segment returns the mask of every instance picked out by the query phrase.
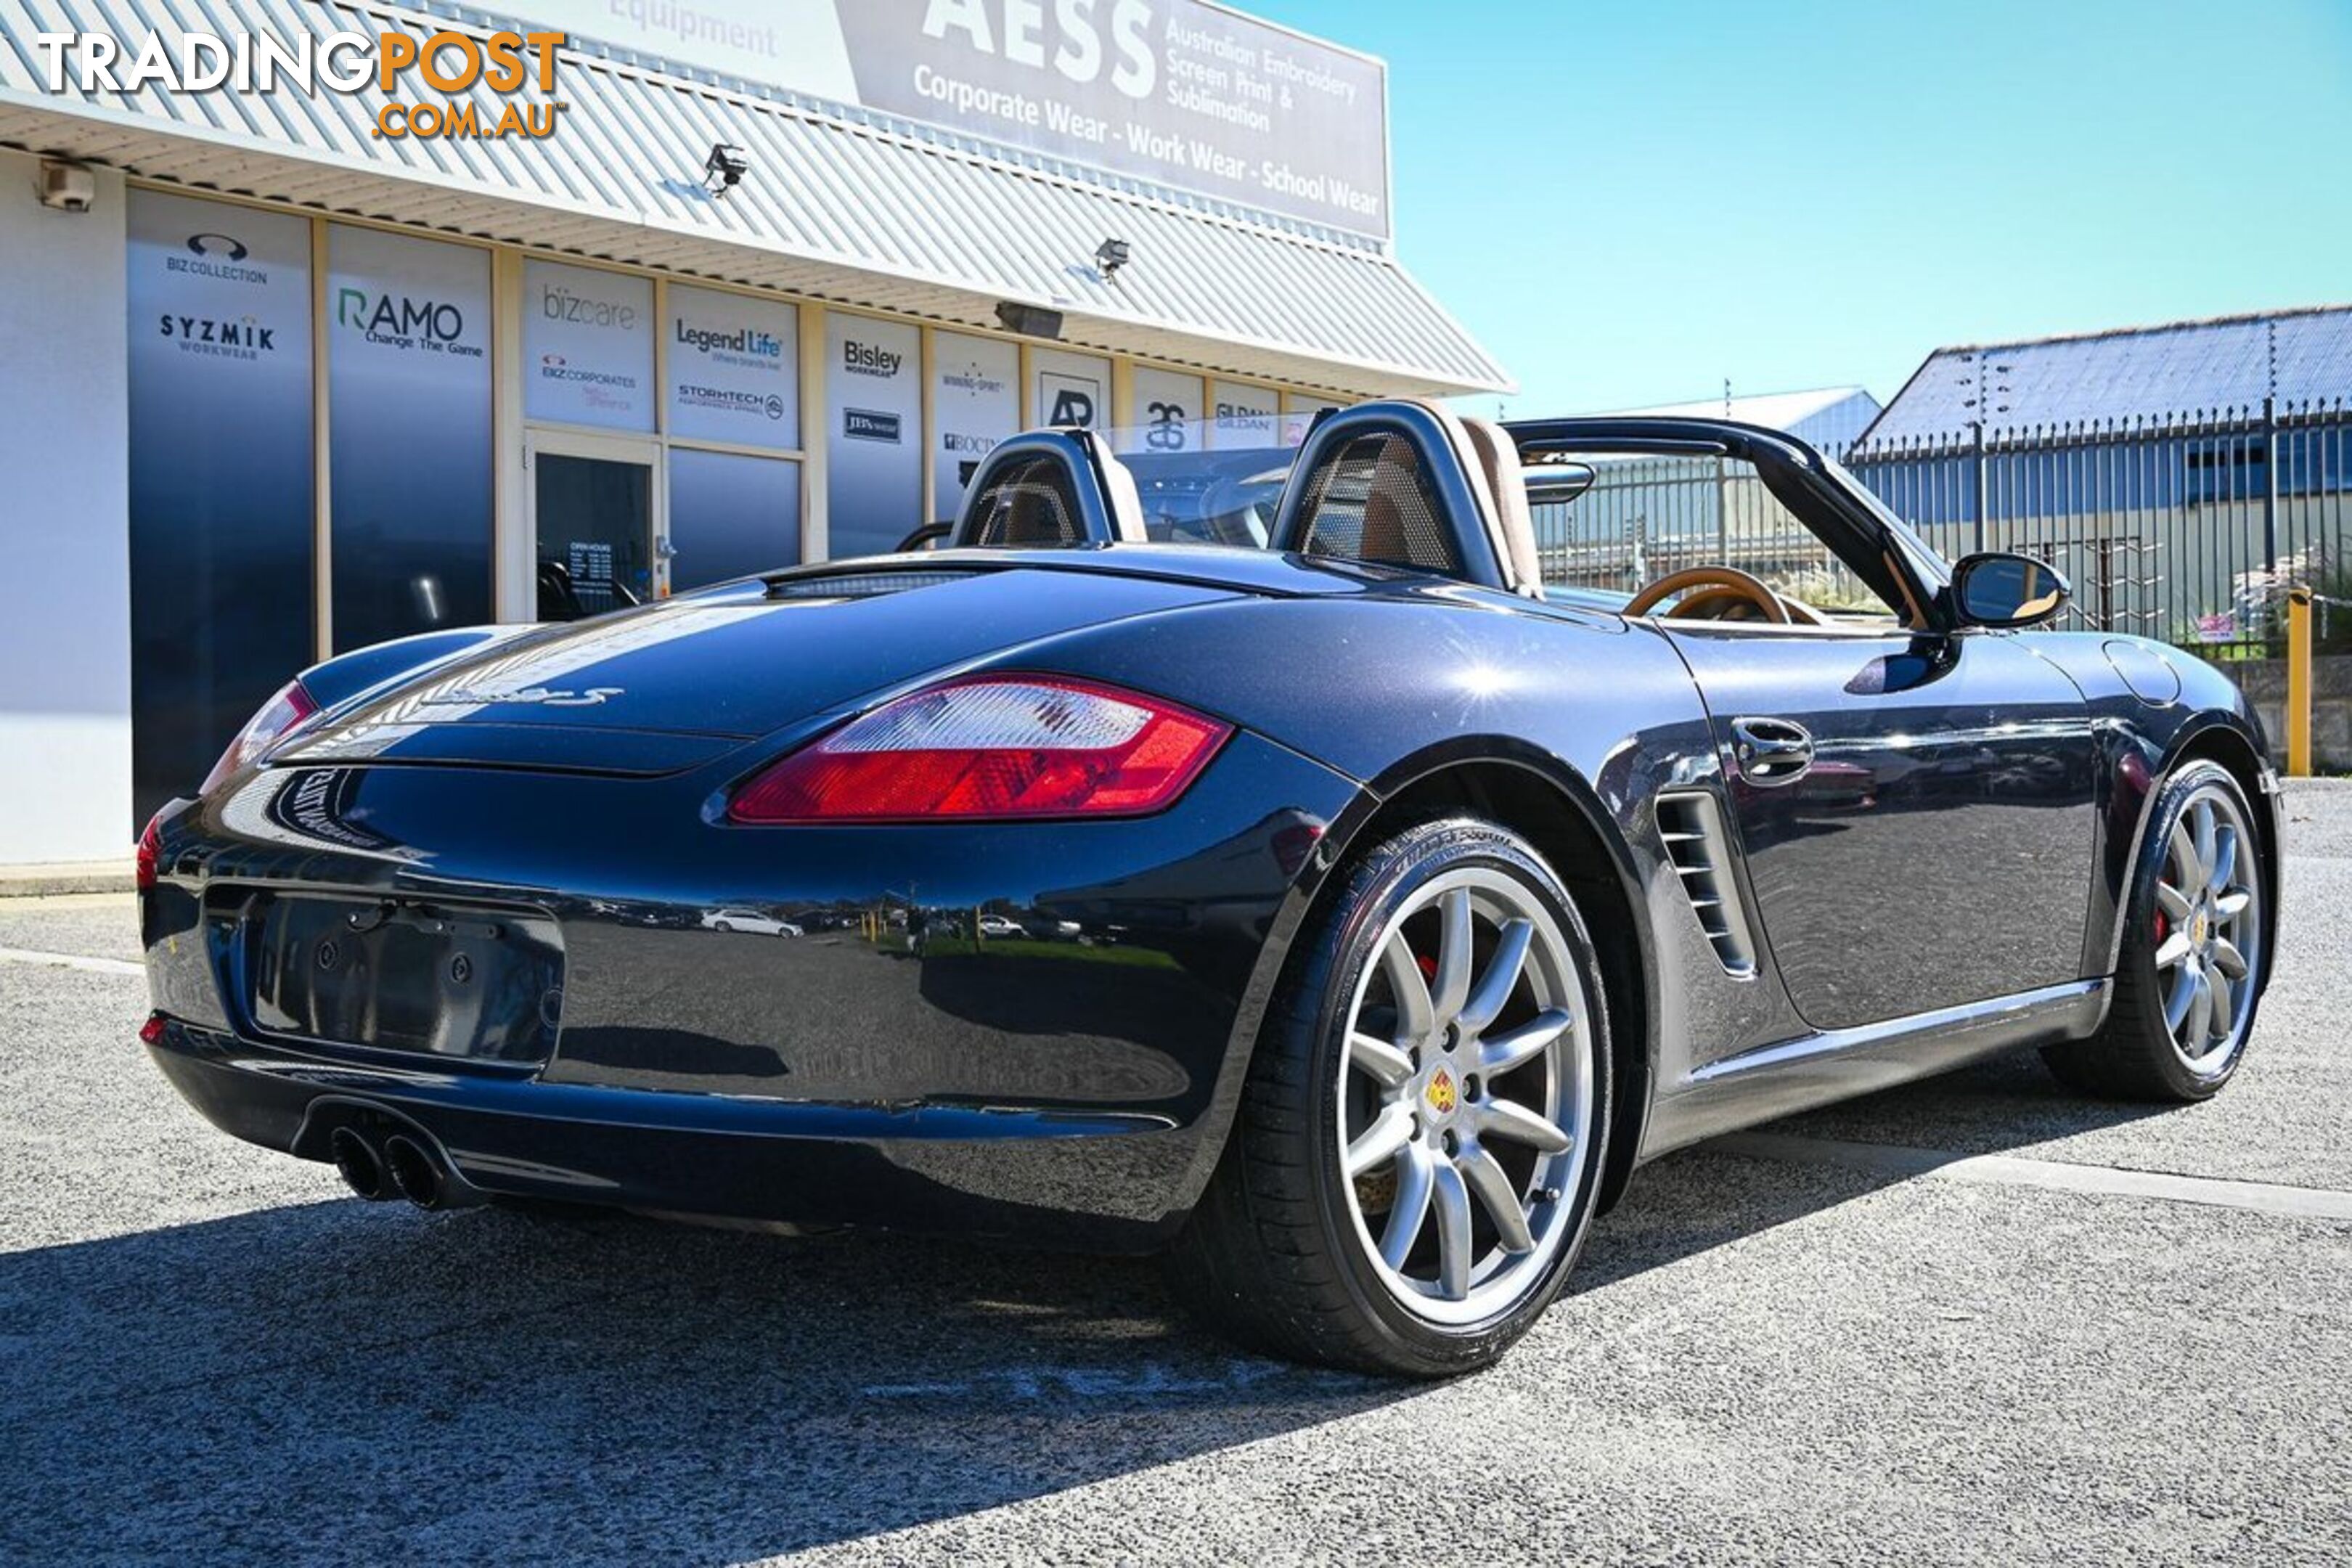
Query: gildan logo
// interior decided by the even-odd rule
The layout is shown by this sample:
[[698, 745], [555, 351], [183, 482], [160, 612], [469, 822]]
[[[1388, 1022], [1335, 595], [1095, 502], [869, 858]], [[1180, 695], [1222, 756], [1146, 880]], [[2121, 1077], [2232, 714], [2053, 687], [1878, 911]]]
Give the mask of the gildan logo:
[[845, 340], [843, 347], [843, 367], [848, 374], [894, 379], [903, 364], [904, 357], [900, 353], [855, 340]]
[[339, 325], [360, 330], [370, 343], [467, 357], [482, 357], [482, 346], [464, 343], [465, 320], [461, 308], [452, 303], [383, 294], [372, 299], [364, 290], [347, 287], [338, 290], [337, 319]]
[[203, 258], [224, 253], [230, 261], [243, 261], [249, 254], [248, 249], [242, 242], [232, 237], [215, 233], [201, 233], [189, 237], [186, 245], [191, 252]]

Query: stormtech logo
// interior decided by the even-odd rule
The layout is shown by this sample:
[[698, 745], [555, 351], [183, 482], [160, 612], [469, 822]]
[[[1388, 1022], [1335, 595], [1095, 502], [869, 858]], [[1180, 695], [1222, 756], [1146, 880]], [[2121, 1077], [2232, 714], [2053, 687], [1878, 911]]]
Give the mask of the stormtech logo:
[[338, 291], [337, 325], [361, 332], [369, 343], [474, 358], [483, 356], [482, 345], [462, 342], [466, 324], [462, 310], [455, 304], [383, 294], [372, 297], [361, 289], [346, 287]]
[[763, 395], [681, 383], [677, 388], [677, 399], [681, 405], [728, 412], [763, 413], [768, 419], [781, 421], [785, 416], [784, 400], [778, 395]]

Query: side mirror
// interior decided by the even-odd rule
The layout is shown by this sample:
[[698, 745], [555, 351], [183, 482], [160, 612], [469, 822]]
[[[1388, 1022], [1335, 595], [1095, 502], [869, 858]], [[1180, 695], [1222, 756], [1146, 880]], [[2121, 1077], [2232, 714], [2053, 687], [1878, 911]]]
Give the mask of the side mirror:
[[1965, 556], [1955, 566], [1951, 592], [1959, 618], [1966, 624], [1994, 628], [2021, 627], [2043, 623], [2057, 616], [2071, 595], [2071, 587], [2063, 575], [2046, 563], [2018, 553], [1990, 552]]

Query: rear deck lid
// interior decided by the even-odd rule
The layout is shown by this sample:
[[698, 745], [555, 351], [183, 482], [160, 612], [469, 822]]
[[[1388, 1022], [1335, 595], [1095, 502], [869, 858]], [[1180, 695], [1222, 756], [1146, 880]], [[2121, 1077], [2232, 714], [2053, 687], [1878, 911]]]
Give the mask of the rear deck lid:
[[750, 583], [512, 638], [362, 701], [281, 749], [271, 763], [435, 763], [654, 774], [696, 766], [758, 736], [827, 713], [866, 694], [1074, 629], [1230, 597], [1230, 590], [1207, 583], [1096, 573], [963, 565], [793, 576], [772, 585]]

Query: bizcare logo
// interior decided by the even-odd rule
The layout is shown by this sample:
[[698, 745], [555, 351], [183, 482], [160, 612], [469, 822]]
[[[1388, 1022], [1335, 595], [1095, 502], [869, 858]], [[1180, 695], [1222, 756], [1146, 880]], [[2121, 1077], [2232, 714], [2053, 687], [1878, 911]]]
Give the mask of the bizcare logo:
[[781, 421], [785, 416], [786, 406], [782, 396], [774, 394], [765, 395], [680, 383], [676, 390], [678, 405], [731, 413], [762, 415], [771, 421]]
[[[150, 88], [191, 95], [226, 89], [243, 98], [280, 91], [313, 100], [324, 93], [379, 96], [370, 133], [380, 138], [428, 137], [481, 139], [549, 136], [566, 104], [561, 100], [512, 101], [485, 110], [472, 95], [478, 85], [499, 95], [552, 91], [557, 57], [568, 36], [553, 31], [475, 33], [446, 28], [420, 37], [403, 31], [228, 35], [176, 29], [153, 31], [133, 47], [110, 32], [37, 32], [30, 35], [48, 93], [135, 95]], [[403, 101], [410, 73], [445, 98], [438, 101]]]
[[638, 313], [635, 306], [577, 293], [562, 284], [549, 282], [541, 287], [541, 311], [548, 320], [599, 326], [625, 331], [635, 330]]
[[852, 339], [845, 339], [843, 348], [843, 368], [849, 374], [887, 379], [896, 378], [904, 363], [904, 355], [898, 352]]
[[749, 326], [729, 331], [696, 327], [680, 319], [675, 324], [677, 342], [707, 355], [780, 364], [784, 346], [781, 337]]
[[261, 325], [252, 316], [232, 319], [167, 313], [158, 317], [159, 336], [173, 341], [184, 353], [248, 361], [257, 360], [262, 354], [275, 352], [274, 328]]
[[453, 303], [383, 294], [373, 297], [358, 288], [343, 287], [338, 292], [337, 321], [340, 326], [360, 331], [369, 343], [474, 358], [483, 357], [482, 345], [462, 342], [466, 323], [462, 310]]
[[186, 257], [166, 253], [162, 260], [165, 270], [184, 275], [256, 285], [267, 285], [269, 275], [265, 267], [242, 265], [249, 255], [248, 247], [239, 239], [224, 234], [208, 232], [190, 235], [185, 241]]

